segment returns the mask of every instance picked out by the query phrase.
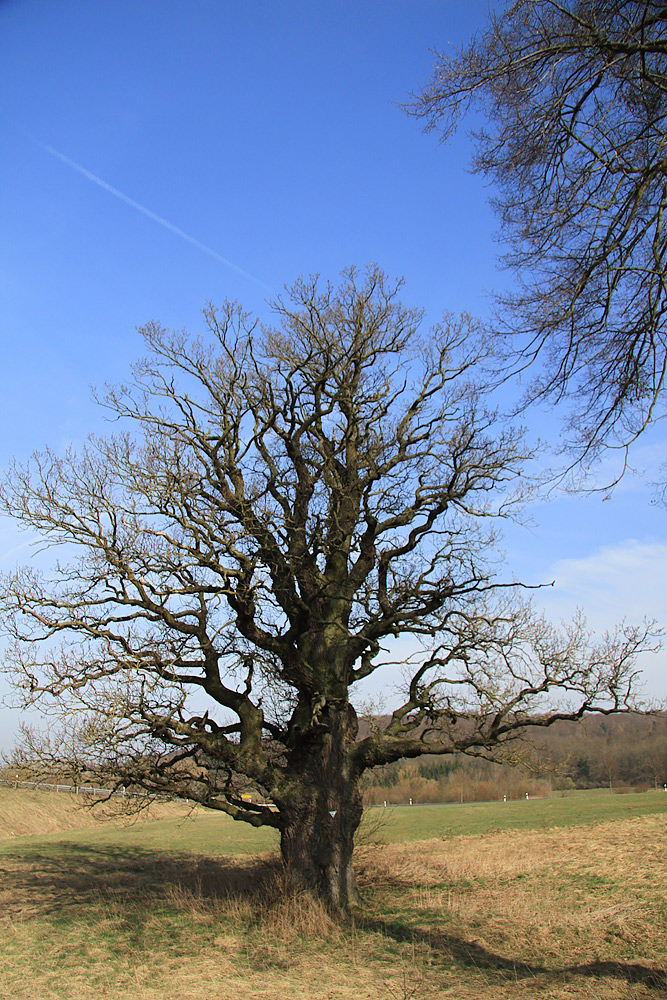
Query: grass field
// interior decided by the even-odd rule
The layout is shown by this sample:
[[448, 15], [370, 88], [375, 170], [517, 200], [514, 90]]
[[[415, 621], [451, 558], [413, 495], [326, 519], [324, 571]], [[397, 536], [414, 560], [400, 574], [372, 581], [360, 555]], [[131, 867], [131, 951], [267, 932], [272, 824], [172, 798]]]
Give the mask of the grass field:
[[[114, 998], [208, 1000], [253, 1000], [296, 997], [317, 1000], [401, 1000], [441, 997], [463, 1000], [528, 1000], [532, 998], [630, 998], [667, 996], [667, 851], [667, 794], [579, 796], [542, 801], [368, 810], [359, 850], [360, 879], [367, 909], [353, 924], [337, 925], [312, 900], [284, 898], [273, 831], [255, 831], [221, 816], [164, 806], [172, 813], [130, 824], [124, 818], [40, 836], [16, 836], [0, 841], [0, 997], [5, 1000]], [[23, 793], [6, 790], [16, 811]], [[0, 823], [11, 804], [0, 795]], [[42, 793], [44, 807], [64, 797]]]

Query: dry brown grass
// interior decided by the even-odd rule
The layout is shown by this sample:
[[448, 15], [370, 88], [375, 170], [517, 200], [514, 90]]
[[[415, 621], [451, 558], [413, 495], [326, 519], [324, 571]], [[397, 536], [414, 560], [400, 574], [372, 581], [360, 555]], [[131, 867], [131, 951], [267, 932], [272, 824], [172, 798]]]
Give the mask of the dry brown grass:
[[91, 997], [202, 1000], [289, 1000], [429, 1000], [438, 996], [455, 1000], [615, 1000], [667, 996], [667, 933], [665, 817], [647, 817], [582, 828], [506, 833], [395, 845], [366, 845], [362, 879], [369, 912], [354, 924], [338, 924], [312, 897], [287, 895], [279, 866], [272, 857], [241, 861], [93, 847], [45, 854], [16, 853], [0, 857], [0, 939], [4, 944], [0, 965], [1, 1000], [87, 1000]]
[[95, 827], [108, 822], [122, 824], [140, 819], [153, 819], [184, 815], [188, 807], [179, 803], [154, 803], [145, 809], [138, 811], [128, 802], [119, 797], [105, 803], [97, 801], [92, 809], [93, 800], [83, 795], [8, 788], [2, 787], [0, 791], [0, 840], [23, 836], [35, 836]]
[[515, 982], [494, 983], [486, 993], [480, 986], [478, 996], [641, 996], [665, 992], [667, 985], [667, 905], [663, 895], [667, 879], [667, 856], [664, 849], [667, 822], [664, 817], [650, 817], [572, 829], [505, 833], [402, 845], [388, 845], [376, 851], [367, 876], [392, 894], [400, 885], [406, 910], [418, 915], [410, 922], [410, 934], [434, 948], [443, 948], [471, 967]]

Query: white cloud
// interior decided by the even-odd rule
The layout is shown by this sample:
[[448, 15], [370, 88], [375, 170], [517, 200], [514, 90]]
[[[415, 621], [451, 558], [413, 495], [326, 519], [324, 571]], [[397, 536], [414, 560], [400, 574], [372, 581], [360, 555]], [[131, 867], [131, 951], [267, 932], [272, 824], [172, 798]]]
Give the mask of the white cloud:
[[667, 543], [661, 542], [651, 543], [628, 540], [616, 545], [606, 546], [587, 556], [558, 560], [550, 567], [548, 574], [555, 582], [555, 588], [543, 600], [551, 606], [560, 602], [568, 606], [579, 605], [585, 607], [590, 618], [609, 624], [618, 618], [618, 610], [622, 609], [622, 617], [636, 616], [665, 617], [665, 597], [667, 593]]
[[[645, 619], [655, 619], [659, 625], [667, 627], [667, 543], [627, 540], [619, 544], [603, 547], [587, 556], [558, 560], [550, 566], [547, 576], [555, 581], [554, 588], [537, 592], [536, 603], [542, 607], [550, 619], [556, 621], [570, 618], [577, 608], [582, 608], [590, 626], [598, 631], [610, 628], [624, 620], [630, 623], [638, 623]], [[660, 698], [667, 696], [667, 652], [663, 650], [656, 655], [646, 655], [641, 661], [647, 693]]]

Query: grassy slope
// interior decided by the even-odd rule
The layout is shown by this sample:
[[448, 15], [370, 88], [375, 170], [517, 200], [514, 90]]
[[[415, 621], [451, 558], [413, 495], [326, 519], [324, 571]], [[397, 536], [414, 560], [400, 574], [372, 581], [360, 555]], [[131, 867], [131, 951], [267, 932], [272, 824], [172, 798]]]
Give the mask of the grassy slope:
[[[280, 873], [271, 859], [257, 860], [256, 853], [276, 845], [272, 831], [260, 834], [224, 817], [199, 814], [121, 827], [102, 827], [3, 842], [0, 853], [0, 997], [4, 1000], [86, 1000], [93, 997], [202, 1000], [214, 995], [224, 1000], [300, 997], [316, 1000], [380, 1000], [445, 997], [461, 1000], [522, 1000], [590, 997], [608, 999], [667, 996], [667, 927], [665, 835], [667, 831], [667, 794], [583, 796], [539, 802], [370, 810], [360, 852], [361, 879], [368, 910], [354, 926], [337, 926], [308, 899], [286, 900], [280, 892]], [[372, 823], [380, 818], [384, 845], [372, 844]]]
[[[113, 828], [128, 823], [127, 811], [122, 799], [114, 799], [111, 803], [96, 802], [94, 808], [90, 808], [91, 799], [68, 794], [0, 787], [0, 842], [9, 838], [50, 834], [59, 835], [67, 831]], [[140, 815], [143, 820], [183, 815], [183, 806], [169, 803], [157, 803]]]
[[[568, 827], [667, 812], [667, 794], [662, 791], [622, 795], [579, 793], [570, 796], [542, 799], [466, 804], [431, 805], [387, 808], [391, 816], [387, 824], [387, 835], [395, 841], [426, 839], [433, 837], [466, 834], [473, 835], [512, 829], [542, 829], [546, 827]], [[384, 810], [380, 808], [368, 811], [369, 817]]]
[[[74, 795], [0, 788], [0, 851], [8, 838], [51, 835], [57, 839], [65, 831], [70, 842], [87, 842], [91, 837], [100, 844], [126, 841], [151, 848], [213, 854], [253, 854], [271, 849], [277, 844], [277, 834], [272, 830], [255, 830], [241, 823], [235, 823], [223, 815], [189, 807], [182, 803], [156, 804], [148, 813], [140, 815], [141, 824], [126, 815], [120, 803], [116, 818], [106, 805], [86, 809]], [[365, 823], [369, 827], [382, 829], [382, 840], [398, 842], [466, 834], [473, 835], [505, 830], [572, 826], [667, 812], [667, 794], [661, 791], [612, 796], [603, 789], [544, 799], [479, 803], [390, 807], [366, 809]], [[160, 827], [150, 825], [156, 819], [160, 820]], [[129, 827], [125, 834], [119, 827]]]
[[[111, 823], [100, 821], [102, 813], [81, 807], [74, 797], [62, 794], [0, 789], [0, 852], [14, 842], [23, 842], [21, 835], [7, 841], [7, 831], [45, 836], [56, 842], [65, 830], [70, 844], [131, 845], [141, 848], [212, 855], [257, 854], [277, 847], [278, 835], [271, 828], [256, 830], [218, 813], [191, 809], [185, 804], [159, 804], [137, 824], [121, 814]], [[584, 793], [544, 800], [394, 807], [366, 809], [364, 822], [370, 833], [376, 829], [384, 842], [400, 842], [464, 835], [475, 835], [505, 830], [568, 827], [655, 814], [667, 813], [667, 795], [662, 791], [625, 795], [593, 794]]]

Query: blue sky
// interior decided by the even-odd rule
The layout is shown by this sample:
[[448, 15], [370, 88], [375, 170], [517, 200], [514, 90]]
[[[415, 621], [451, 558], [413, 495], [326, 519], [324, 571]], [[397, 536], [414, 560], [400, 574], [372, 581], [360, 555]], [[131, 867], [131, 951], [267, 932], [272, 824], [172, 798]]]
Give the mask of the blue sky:
[[[171, 327], [197, 329], [205, 300], [237, 299], [257, 314], [267, 316], [265, 300], [303, 272], [334, 278], [345, 265], [376, 261], [392, 275], [405, 275], [404, 300], [425, 307], [428, 320], [437, 321], [443, 309], [486, 314], [489, 290], [503, 286], [488, 188], [467, 170], [471, 145], [463, 132], [444, 148], [396, 106], [427, 79], [433, 63], [432, 48], [459, 44], [484, 22], [487, 0], [354, 0], [215, 2], [211, 0], [67, 0], [49, 4], [33, 0], [7, 0], [0, 4], [0, 218], [0, 288], [4, 363], [0, 372], [0, 466], [47, 443], [59, 449], [105, 427], [91, 400], [89, 386], [122, 379], [142, 348], [136, 327], [154, 318]], [[531, 529], [511, 529], [506, 540], [508, 574], [559, 585], [539, 598], [556, 619], [582, 604], [596, 626], [621, 618], [663, 617], [667, 579], [667, 511], [651, 503], [650, 479], [664, 454], [665, 434], [660, 428], [638, 447], [633, 461], [646, 475], [626, 478], [606, 502], [601, 495], [565, 497], [534, 505]], [[10, 521], [0, 522], [0, 570], [8, 570], [31, 552]], [[665, 697], [665, 656], [646, 661], [648, 691]], [[533, 432], [557, 436], [553, 414], [534, 412], [528, 418]], [[17, 714], [0, 710], [0, 744], [10, 741]]]

